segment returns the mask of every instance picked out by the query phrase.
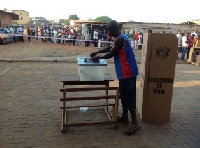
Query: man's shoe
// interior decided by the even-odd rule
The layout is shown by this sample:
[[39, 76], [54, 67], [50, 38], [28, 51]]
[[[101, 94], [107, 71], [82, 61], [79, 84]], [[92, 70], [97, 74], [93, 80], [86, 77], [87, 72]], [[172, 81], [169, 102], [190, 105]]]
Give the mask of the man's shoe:
[[124, 123], [128, 124], [129, 123], [128, 119], [129, 118], [122, 115], [120, 118], [118, 115], [117, 120], [117, 122]]

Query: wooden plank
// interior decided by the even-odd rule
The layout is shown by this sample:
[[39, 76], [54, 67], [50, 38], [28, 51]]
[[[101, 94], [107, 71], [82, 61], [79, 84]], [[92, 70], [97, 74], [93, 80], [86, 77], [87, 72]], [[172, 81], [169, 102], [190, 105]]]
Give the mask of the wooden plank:
[[[99, 81], [80, 81], [80, 79], [78, 75], [63, 75], [59, 78], [61, 78], [61, 82], [79, 82], [77, 81], [84, 82], [95, 82], [93, 83], [97, 82], [101, 82]], [[105, 81], [114, 81], [114, 80], [110, 74], [105, 74], [104, 82]]]
[[200, 50], [200, 47], [193, 47], [195, 51], [196, 50]]
[[86, 126], [99, 125], [103, 125], [116, 124], [116, 121], [105, 121], [101, 122], [95, 122], [81, 123], [67, 123], [63, 125], [66, 127], [77, 127]]
[[[95, 100], [108, 99], [114, 99], [117, 97], [114, 95], [110, 95], [108, 96], [101, 96], [87, 97], [70, 97], [65, 99], [65, 101], [72, 101], [85, 100]], [[64, 98], [61, 98], [60, 101], [64, 101]]]
[[63, 105], [64, 109], [62, 110], [63, 114], [62, 119], [63, 130], [64, 130], [64, 126], [66, 119], [66, 112], [65, 108], [66, 110], [65, 104], [66, 106], [66, 100], [65, 102], [66, 97], [66, 93], [64, 89], [63, 95], [64, 101], [63, 100]]
[[63, 86], [68, 85], [104, 85], [110, 82], [108, 81], [64, 81], [63, 84]]
[[104, 109], [107, 116], [110, 122], [112, 119], [112, 117], [110, 112], [107, 105], [106, 107], [105, 105]]
[[94, 107], [109, 106], [115, 106], [115, 103], [111, 103], [99, 102], [97, 103], [96, 101], [94, 105], [93, 103], [87, 104], [86, 103], [84, 104], [85, 103], [76, 105], [72, 104], [66, 104], [66, 106], [64, 107], [60, 107], [60, 109], [67, 109], [72, 108], [87, 107]]
[[70, 92], [85, 91], [92, 91], [97, 90], [95, 91], [102, 90], [116, 90], [119, 88], [117, 87], [86, 87], [84, 88], [66, 88], [60, 89], [60, 92], [65, 92], [63, 91]]

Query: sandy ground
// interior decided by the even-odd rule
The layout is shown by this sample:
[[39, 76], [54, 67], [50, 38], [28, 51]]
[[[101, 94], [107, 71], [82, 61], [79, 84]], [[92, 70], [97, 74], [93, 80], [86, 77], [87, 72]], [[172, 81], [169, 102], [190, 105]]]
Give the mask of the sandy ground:
[[[28, 42], [26, 38], [24, 43], [16, 43], [4, 45], [0, 45], [0, 134], [0, 148], [17, 147], [36, 147], [49, 148], [53, 147], [60, 148], [64, 147], [75, 148], [124, 148], [169, 147], [179, 147], [200, 148], [200, 132], [199, 128], [200, 124], [200, 100], [199, 96], [200, 84], [199, 76], [200, 72], [199, 67], [189, 64], [176, 64], [175, 79], [171, 109], [170, 123], [164, 124], [149, 122], [143, 122], [140, 121], [142, 128], [136, 135], [128, 137], [123, 135], [123, 132], [128, 125], [119, 124], [119, 129], [115, 130], [108, 126], [100, 126], [73, 128], [68, 128], [67, 133], [63, 135], [60, 131], [61, 125], [61, 103], [59, 99], [63, 96], [60, 92], [61, 87], [60, 76], [70, 74], [77, 74], [77, 64], [74, 62], [28, 62], [24, 59], [40, 59], [48, 58], [53, 59], [70, 58], [76, 60], [76, 56], [89, 56], [91, 52], [99, 49], [92, 46], [88, 47], [80, 46], [82, 47], [47, 43], [43, 43], [39, 40], [32, 39], [32, 42]], [[97, 118], [100, 121], [108, 116], [103, 112], [94, 111], [90, 108], [87, 113], [83, 113], [78, 110], [74, 114], [72, 113], [69, 119], [73, 121], [82, 120], [92, 121]], [[118, 83], [114, 69], [113, 59], [109, 59], [106, 72], [112, 75], [115, 80], [111, 85], [115, 87]], [[141, 56], [141, 50], [134, 50], [138, 63]], [[21, 62], [1, 62], [5, 59], [23, 60]], [[138, 94], [140, 81], [138, 76], [137, 85], [137, 96]], [[119, 106], [119, 116], [122, 112], [121, 103]], [[139, 70], [141, 65], [138, 64]]]
[[[70, 45], [66, 44], [64, 45], [51, 43], [51, 42], [44, 43], [40, 40], [42, 39], [37, 40], [34, 38], [31, 39], [31, 43], [30, 41], [29, 43], [27, 37], [25, 37], [25, 42], [21, 43], [23, 42], [12, 43], [4, 45], [0, 45], [0, 60], [8, 60], [6, 59], [13, 60], [23, 60], [23, 59], [40, 57], [49, 58], [61, 58], [59, 59], [66, 58], [70, 58], [75, 59], [79, 56], [82, 56], [89, 57], [91, 52], [95, 52], [96, 51], [100, 49], [98, 48], [93, 46], [93, 44], [92, 43], [89, 47], [85, 47], [85, 43], [83, 42], [81, 42], [81, 46], [73, 45], [74, 44]], [[134, 51], [136, 55], [136, 60], [138, 57], [138, 61], [140, 60], [141, 54], [141, 50], [134, 50]], [[113, 59], [110, 60], [113, 62]]]

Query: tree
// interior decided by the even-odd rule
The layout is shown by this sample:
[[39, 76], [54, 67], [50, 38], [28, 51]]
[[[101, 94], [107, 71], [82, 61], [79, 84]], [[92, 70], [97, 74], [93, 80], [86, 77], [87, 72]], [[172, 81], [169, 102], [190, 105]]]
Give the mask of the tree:
[[75, 14], [71, 14], [73, 15], [69, 15], [68, 20], [79, 20], [79, 17]]
[[134, 20], [130, 20], [127, 22], [136, 22]]
[[65, 19], [59, 19], [59, 23], [63, 23], [66, 24], [67, 20]]
[[93, 21], [93, 19], [91, 18], [89, 18], [88, 21]]
[[67, 25], [69, 25], [71, 20], [79, 20], [79, 17], [75, 14], [71, 14], [73, 15], [69, 15], [68, 20], [66, 22]]
[[110, 17], [106, 16], [99, 16], [101, 17], [97, 17], [97, 18], [93, 20], [95, 21], [108, 22], [112, 20]]
[[54, 22], [54, 20], [49, 20], [50, 24], [49, 22], [50, 26], [52, 26]]

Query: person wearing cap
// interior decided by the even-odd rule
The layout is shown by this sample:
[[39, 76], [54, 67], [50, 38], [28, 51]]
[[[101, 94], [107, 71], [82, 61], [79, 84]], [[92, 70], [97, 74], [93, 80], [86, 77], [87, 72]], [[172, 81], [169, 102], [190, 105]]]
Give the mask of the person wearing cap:
[[19, 28], [19, 32], [20, 36], [19, 34], [19, 40], [20, 42], [24, 42], [24, 40], [23, 36], [24, 30], [20, 24]]
[[[126, 35], [125, 35], [120, 32], [118, 22], [114, 20], [113, 20], [108, 23], [108, 24], [107, 28], [108, 32], [111, 37], [115, 38], [113, 45], [102, 49], [96, 52], [91, 53], [91, 57], [93, 61], [97, 61], [100, 59], [109, 59], [113, 57], [114, 57], [114, 61], [116, 74], [119, 82], [120, 94], [123, 111], [122, 116], [117, 118], [117, 122], [127, 123], [125, 124], [129, 123], [128, 118], [128, 111], [130, 112], [132, 121], [131, 120], [131, 124], [124, 132], [125, 135], [131, 135], [135, 134], [136, 131], [140, 129], [140, 128], [136, 115], [136, 80], [138, 73], [138, 68], [136, 62], [135, 56], [133, 52], [133, 50], [130, 44], [129, 40]], [[103, 55], [98, 55], [98, 53], [106, 53]]]

